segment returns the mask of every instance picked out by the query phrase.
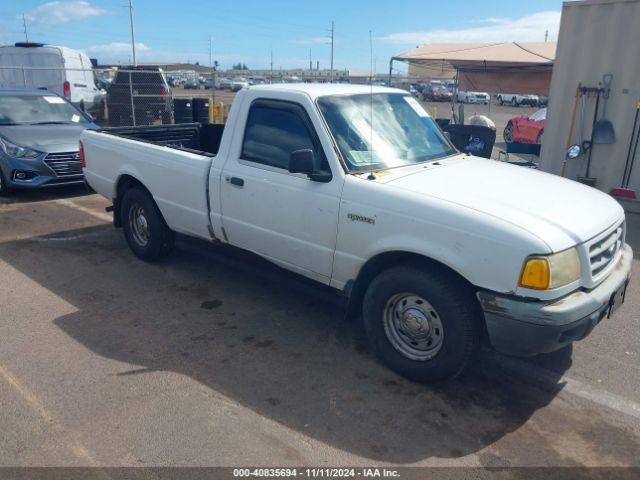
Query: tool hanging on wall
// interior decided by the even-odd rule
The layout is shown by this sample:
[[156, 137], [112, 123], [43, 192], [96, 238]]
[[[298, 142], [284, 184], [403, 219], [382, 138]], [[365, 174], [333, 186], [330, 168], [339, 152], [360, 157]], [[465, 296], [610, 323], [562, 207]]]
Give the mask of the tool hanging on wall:
[[587, 154], [587, 160], [585, 176], [583, 177], [578, 176], [577, 180], [582, 183], [595, 187], [597, 180], [598, 179], [590, 177], [590, 170], [594, 141], [594, 134], [595, 128], [598, 118], [600, 99], [603, 92], [602, 84], [599, 82], [597, 87], [582, 87], [582, 94], [590, 97], [594, 94], [596, 98], [590, 138], [589, 140], [584, 140], [581, 147], [584, 153]]
[[637, 199], [636, 191], [628, 187], [637, 152], [638, 142], [640, 138], [640, 125], [638, 121], [640, 114], [640, 99], [636, 104], [636, 108], [634, 118], [628, 150], [621, 185], [619, 188], [615, 188], [610, 191], [610, 195], [630, 199]]
[[603, 75], [601, 95], [604, 101], [603, 104], [602, 115], [601, 119], [597, 120], [593, 128], [593, 143], [598, 144], [610, 144], [615, 143], [615, 134], [612, 122], [606, 118], [606, 109], [611, 89], [611, 83], [613, 79], [613, 75], [609, 73], [604, 75]]
[[[579, 83], [576, 89], [575, 97], [572, 112], [570, 126], [565, 150], [568, 150], [571, 145], [575, 123], [576, 116], [576, 112], [579, 98], [582, 96], [581, 89], [581, 83]], [[561, 172], [561, 176], [564, 177], [565, 173], [567, 160], [567, 156], [565, 154], [565, 158], [562, 164]]]

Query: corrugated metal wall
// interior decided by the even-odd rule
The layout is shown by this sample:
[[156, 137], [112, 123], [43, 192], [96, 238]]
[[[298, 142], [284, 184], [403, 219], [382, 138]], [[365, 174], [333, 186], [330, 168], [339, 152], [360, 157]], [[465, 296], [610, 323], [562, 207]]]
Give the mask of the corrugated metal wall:
[[[611, 145], [595, 145], [593, 150], [590, 176], [598, 178], [596, 187], [606, 192], [620, 185], [629, 144], [636, 103], [640, 98], [640, 0], [587, 0], [576, 2], [565, 2], [563, 6], [559, 38], [550, 91], [550, 98], [541, 155], [541, 169], [559, 174], [563, 164], [576, 88], [579, 82], [587, 86], [596, 86], [606, 72], [614, 74], [606, 111], [606, 116], [613, 122], [617, 141]], [[581, 106], [579, 101], [572, 143], [579, 143], [582, 134], [584, 139], [590, 139], [595, 99], [586, 99], [583, 126], [580, 121]], [[586, 155], [577, 159], [567, 161], [566, 176], [572, 179], [585, 175]], [[630, 184], [640, 195], [640, 157], [636, 161]], [[635, 205], [624, 205], [633, 210], [640, 210], [640, 202]]]

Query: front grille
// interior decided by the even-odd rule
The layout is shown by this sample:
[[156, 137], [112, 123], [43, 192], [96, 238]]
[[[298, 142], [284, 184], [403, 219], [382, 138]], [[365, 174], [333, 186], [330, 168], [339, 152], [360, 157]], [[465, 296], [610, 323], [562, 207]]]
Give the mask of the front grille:
[[622, 246], [623, 224], [621, 224], [613, 232], [601, 239], [593, 243], [589, 248], [589, 255], [592, 277], [596, 277], [601, 272], [611, 263]]
[[77, 152], [65, 152], [61, 153], [50, 153], [45, 157], [44, 161], [55, 173], [57, 177], [66, 177], [82, 175], [82, 169], [80, 164], [79, 153]]

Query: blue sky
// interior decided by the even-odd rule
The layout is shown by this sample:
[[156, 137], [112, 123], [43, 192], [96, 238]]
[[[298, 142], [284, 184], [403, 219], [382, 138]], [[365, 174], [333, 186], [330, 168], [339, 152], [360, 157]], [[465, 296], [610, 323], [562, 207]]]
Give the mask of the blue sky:
[[[511, 0], [369, 1], [362, 0], [268, 1], [245, 0], [232, 2], [197, 0], [133, 0], [138, 60], [146, 62], [190, 61], [209, 62], [209, 39], [211, 35], [214, 58], [226, 69], [236, 62], [242, 62], [253, 68], [268, 68], [271, 49], [274, 56], [274, 68], [308, 67], [310, 51], [314, 63], [319, 60], [321, 68], [328, 68], [330, 55], [328, 35], [331, 21], [335, 21], [335, 68], [369, 70], [369, 31], [372, 31], [375, 62], [378, 71], [386, 72], [390, 56], [427, 42], [484, 41], [543, 41], [545, 30], [549, 30], [549, 39], [556, 40], [562, 1], [555, 0], [515, 1]], [[102, 62], [128, 62], [130, 55], [130, 36], [127, 0], [58, 0], [50, 2], [34, 0], [4, 0], [0, 4], [0, 43], [10, 43], [23, 40], [22, 15], [26, 17], [29, 39], [81, 49]]]

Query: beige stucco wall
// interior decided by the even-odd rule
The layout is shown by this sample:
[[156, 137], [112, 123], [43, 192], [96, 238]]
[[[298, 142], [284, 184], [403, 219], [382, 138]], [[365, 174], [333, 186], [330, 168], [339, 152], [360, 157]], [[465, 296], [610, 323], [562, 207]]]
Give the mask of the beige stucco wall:
[[[637, 102], [640, 98], [640, 0], [587, 0], [579, 2], [566, 2], [563, 6], [558, 45], [551, 83], [549, 104], [541, 155], [541, 168], [546, 171], [560, 173], [565, 152], [576, 88], [579, 82], [588, 86], [596, 86], [604, 74], [613, 73], [613, 80], [605, 116], [613, 122], [617, 141], [611, 145], [595, 145], [593, 150], [590, 176], [597, 178], [597, 188], [607, 192], [621, 182]], [[586, 160], [585, 156], [567, 162], [566, 176], [573, 179], [585, 174]], [[587, 99], [584, 122], [585, 139], [590, 138], [595, 99]], [[630, 184], [640, 193], [640, 157], [636, 161]], [[580, 141], [580, 106], [579, 102], [572, 144]]]

